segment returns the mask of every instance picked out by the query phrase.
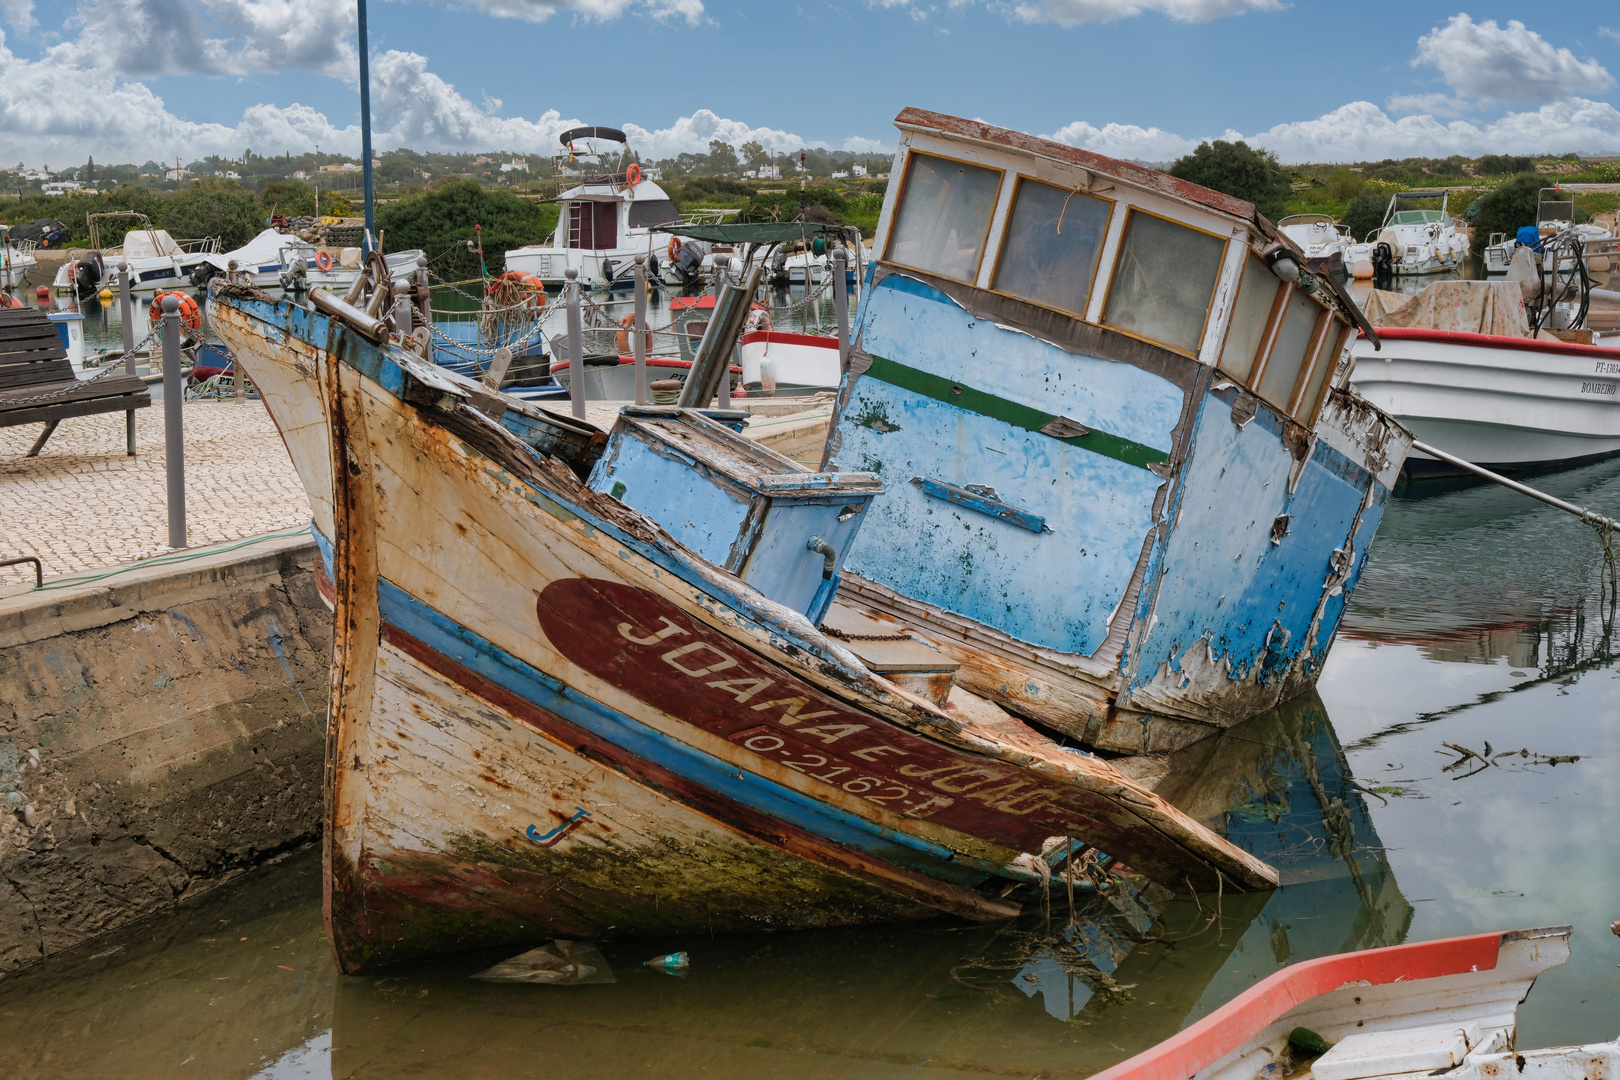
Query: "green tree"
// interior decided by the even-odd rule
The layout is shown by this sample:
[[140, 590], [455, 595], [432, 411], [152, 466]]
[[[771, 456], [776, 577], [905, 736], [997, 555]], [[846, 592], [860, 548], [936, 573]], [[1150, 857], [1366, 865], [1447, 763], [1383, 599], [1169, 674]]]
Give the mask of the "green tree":
[[540, 242], [556, 228], [557, 206], [538, 203], [505, 192], [486, 190], [473, 180], [453, 179], [436, 184], [421, 195], [377, 208], [377, 226], [383, 231], [387, 250], [423, 249], [435, 274], [452, 281], [479, 277], [480, 270], [477, 253], [467, 251], [466, 243], [480, 235], [491, 274], [505, 271], [504, 255], [508, 249]]
[[207, 179], [194, 181], [171, 198], [161, 202], [154, 222], [177, 238], [217, 237], [223, 250], [231, 250], [241, 245], [264, 228], [264, 215], [255, 196], [235, 181]]
[[1269, 151], [1251, 149], [1245, 142], [1203, 142], [1190, 154], [1178, 159], [1169, 170], [1170, 175], [1249, 201], [1263, 214], [1275, 220], [1283, 214], [1291, 185], [1289, 177]]
[[1515, 177], [1477, 200], [1478, 210], [1474, 220], [1476, 237], [1487, 238], [1494, 233], [1503, 233], [1512, 236], [1520, 227], [1535, 224], [1540, 189], [1544, 179], [1535, 173], [1526, 173]]
[[739, 152], [742, 161], [748, 168], [756, 168], [760, 165], [768, 163], [769, 157], [762, 145], [758, 142], [750, 140], [742, 145]]
[[267, 183], [259, 195], [261, 206], [265, 215], [279, 214], [291, 217], [313, 215], [315, 210], [314, 191], [309, 185], [299, 181], [272, 181]]
[[1369, 186], [1361, 189], [1350, 202], [1341, 222], [1358, 242], [1364, 241], [1368, 235], [1383, 224], [1390, 196]]
[[740, 170], [740, 163], [735, 149], [729, 144], [720, 140], [711, 140], [708, 147], [707, 165], [712, 171], [719, 174], [729, 175]]

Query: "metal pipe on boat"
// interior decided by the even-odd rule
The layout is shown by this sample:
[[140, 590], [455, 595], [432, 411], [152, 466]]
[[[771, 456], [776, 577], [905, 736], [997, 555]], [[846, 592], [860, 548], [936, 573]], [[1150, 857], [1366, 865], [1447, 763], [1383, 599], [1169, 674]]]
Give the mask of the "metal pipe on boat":
[[1615, 528], [1616, 524], [1613, 520], [1555, 497], [1491, 471], [1422, 442], [1414, 440], [1412, 449], [1435, 458], [1581, 518], [1584, 522]]
[[585, 364], [581, 307], [580, 286], [578, 280], [579, 270], [569, 266], [565, 271], [566, 311], [570, 369], [570, 397], [573, 417], [582, 420], [586, 419], [585, 396]]
[[634, 317], [631, 340], [634, 366], [635, 401], [638, 406], [649, 404], [648, 389], [646, 344], [648, 292], [647, 287], [646, 255], [636, 255], [634, 262]]
[[841, 245], [832, 252], [833, 272], [833, 292], [838, 338], [838, 344], [841, 376], [848, 372], [849, 340], [850, 327], [849, 322], [848, 299], [846, 282], [848, 254], [845, 248]]
[[310, 299], [316, 308], [326, 314], [337, 318], [366, 336], [379, 343], [385, 341], [387, 328], [382, 320], [368, 315], [334, 294], [316, 287], [309, 292]]
[[[682, 408], [706, 408], [713, 399], [725, 390], [733, 351], [745, 325], [749, 312], [751, 299], [758, 289], [766, 267], [761, 264], [754, 267], [745, 285], [724, 285], [716, 300], [713, 314], [696, 351], [692, 365], [678, 402]], [[721, 404], [728, 406], [729, 400]]]
[[182, 406], [184, 393], [181, 372], [181, 321], [178, 296], [171, 294], [162, 299], [163, 367], [168, 533], [169, 548], [180, 549], [187, 547]]

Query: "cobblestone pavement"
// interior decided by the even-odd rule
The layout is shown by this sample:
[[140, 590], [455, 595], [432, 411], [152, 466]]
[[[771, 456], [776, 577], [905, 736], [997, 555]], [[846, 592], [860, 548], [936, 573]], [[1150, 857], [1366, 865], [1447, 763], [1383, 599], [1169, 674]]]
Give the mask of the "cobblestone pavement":
[[[163, 408], [158, 402], [136, 413], [137, 457], [125, 456], [125, 416], [112, 414], [65, 419], [38, 458], [23, 457], [42, 428], [38, 425], [0, 429], [0, 558], [37, 554], [48, 576], [123, 564], [168, 550]], [[273, 422], [260, 402], [189, 402], [184, 406], [186, 489], [189, 544], [198, 548], [309, 523], [310, 506]], [[0, 568], [0, 587], [33, 580], [31, 566]]]

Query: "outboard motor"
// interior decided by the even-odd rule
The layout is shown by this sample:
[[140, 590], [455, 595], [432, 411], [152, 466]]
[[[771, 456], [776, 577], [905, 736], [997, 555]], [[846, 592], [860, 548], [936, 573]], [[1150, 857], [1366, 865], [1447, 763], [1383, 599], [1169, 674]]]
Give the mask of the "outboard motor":
[[655, 284], [660, 280], [660, 264], [655, 253], [648, 253], [646, 264], [646, 269], [648, 277], [648, 281], [650, 285]]
[[1372, 261], [1375, 281], [1382, 282], [1390, 280], [1393, 276], [1393, 252], [1389, 244], [1382, 242], [1374, 244], [1372, 251]]
[[684, 285], [691, 285], [699, 279], [704, 253], [697, 243], [689, 241], [681, 249], [672, 267]]
[[769, 280], [773, 284], [785, 284], [789, 282], [789, 277], [786, 264], [788, 256], [786, 249], [779, 246], [771, 259]]
[[75, 284], [79, 298], [84, 299], [97, 294], [103, 275], [104, 266], [100, 252], [93, 251], [78, 259], [75, 274]]
[[193, 268], [189, 276], [194, 287], [200, 290], [206, 288], [214, 276], [220, 272], [218, 268], [209, 263], [205, 262], [199, 264]]

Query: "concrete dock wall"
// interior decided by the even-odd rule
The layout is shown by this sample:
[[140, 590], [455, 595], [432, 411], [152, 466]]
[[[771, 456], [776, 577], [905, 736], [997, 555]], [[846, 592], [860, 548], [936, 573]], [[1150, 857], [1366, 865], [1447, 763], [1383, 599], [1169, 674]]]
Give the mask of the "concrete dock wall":
[[0, 596], [0, 975], [153, 912], [319, 835], [321, 788], [332, 618], [314, 588], [315, 547], [308, 539], [266, 542], [165, 567], [144, 568], [73, 588]]

